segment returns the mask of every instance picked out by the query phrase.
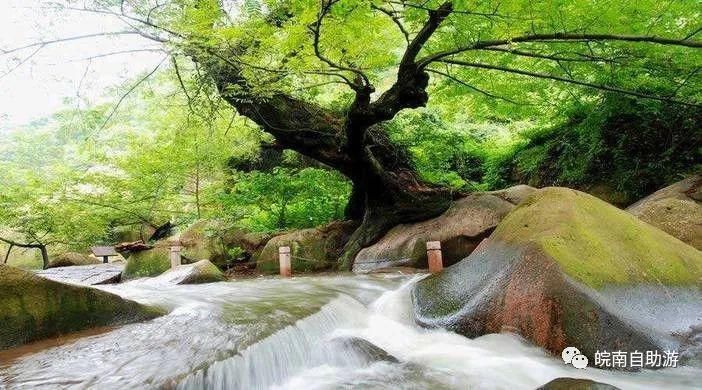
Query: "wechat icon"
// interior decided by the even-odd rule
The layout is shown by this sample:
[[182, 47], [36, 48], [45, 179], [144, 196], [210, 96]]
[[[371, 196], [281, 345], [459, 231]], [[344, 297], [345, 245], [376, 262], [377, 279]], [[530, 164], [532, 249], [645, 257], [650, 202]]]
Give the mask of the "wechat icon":
[[575, 347], [568, 347], [563, 350], [561, 355], [563, 360], [565, 364], [572, 364], [575, 368], [582, 369], [586, 368], [588, 364], [588, 358], [580, 353], [579, 349]]

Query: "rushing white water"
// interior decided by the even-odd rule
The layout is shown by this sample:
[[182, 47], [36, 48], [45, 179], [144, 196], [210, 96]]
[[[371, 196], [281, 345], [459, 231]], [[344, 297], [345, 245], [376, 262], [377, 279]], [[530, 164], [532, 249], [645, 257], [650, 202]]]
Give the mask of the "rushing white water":
[[304, 277], [290, 280], [261, 279], [192, 286], [176, 286], [147, 280], [106, 287], [110, 291], [141, 302], [159, 305], [171, 310], [168, 315], [148, 322], [126, 326], [0, 362], [0, 388], [93, 388], [266, 389], [533, 389], [557, 377], [582, 377], [612, 384], [623, 389], [699, 389], [702, 369], [688, 367], [631, 373], [606, 371], [590, 368], [578, 370], [509, 334], [490, 335], [471, 340], [448, 331], [420, 329], [413, 322], [409, 293], [411, 286], [420, 276], [350, 276]]

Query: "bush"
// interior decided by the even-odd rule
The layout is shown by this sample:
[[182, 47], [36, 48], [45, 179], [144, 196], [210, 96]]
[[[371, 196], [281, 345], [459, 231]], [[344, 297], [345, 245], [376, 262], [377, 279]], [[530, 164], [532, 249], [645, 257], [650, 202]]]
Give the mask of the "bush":
[[524, 183], [539, 187], [552, 185], [565, 186], [598, 193], [610, 202], [624, 206], [702, 167], [702, 109], [619, 97], [606, 97], [602, 103], [582, 106], [568, 114], [568, 120], [560, 125], [537, 129], [523, 133], [524, 142], [519, 143], [486, 161], [483, 180], [486, 188], [494, 189], [517, 183]]

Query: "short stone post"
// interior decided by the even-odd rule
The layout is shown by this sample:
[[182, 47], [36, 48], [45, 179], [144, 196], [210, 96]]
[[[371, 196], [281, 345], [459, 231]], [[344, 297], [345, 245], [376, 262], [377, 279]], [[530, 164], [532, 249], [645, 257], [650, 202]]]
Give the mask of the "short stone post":
[[436, 273], [442, 271], [443, 267], [443, 262], [442, 257], [441, 246], [440, 241], [428, 241], [426, 244], [428, 263], [430, 273]]
[[180, 241], [171, 241], [170, 244], [170, 255], [171, 269], [174, 269], [181, 265], [181, 248]]
[[288, 278], [292, 276], [291, 261], [291, 252], [289, 246], [279, 247], [279, 256], [280, 276]]

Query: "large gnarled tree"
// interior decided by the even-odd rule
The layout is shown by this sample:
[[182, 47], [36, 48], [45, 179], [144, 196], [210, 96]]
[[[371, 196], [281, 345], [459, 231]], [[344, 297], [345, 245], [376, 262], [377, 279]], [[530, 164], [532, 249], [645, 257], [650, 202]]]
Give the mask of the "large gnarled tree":
[[[614, 93], [684, 105], [697, 105], [699, 93], [702, 41], [695, 38], [702, 29], [698, 22], [702, 10], [692, 2], [658, 2], [532, 1], [334, 0], [247, 0], [242, 3], [212, 0], [124, 0], [97, 2], [91, 6], [62, 6], [80, 12], [95, 12], [122, 19], [128, 30], [164, 44], [180, 80], [184, 68], [209, 77], [222, 99], [275, 138], [274, 147], [294, 150], [342, 172], [354, 185], [346, 216], [362, 222], [346, 246], [341, 266], [348, 268], [358, 250], [378, 239], [391, 225], [434, 217], [448, 207], [453, 197], [449, 190], [427, 184], [416, 174], [407, 151], [391, 142], [384, 125], [402, 111], [426, 106], [432, 93], [450, 88], [500, 104], [519, 106], [534, 105], [533, 114], [557, 100], [578, 94], [583, 99], [593, 96], [583, 92]], [[673, 92], [657, 93], [656, 81], [672, 85]]]

